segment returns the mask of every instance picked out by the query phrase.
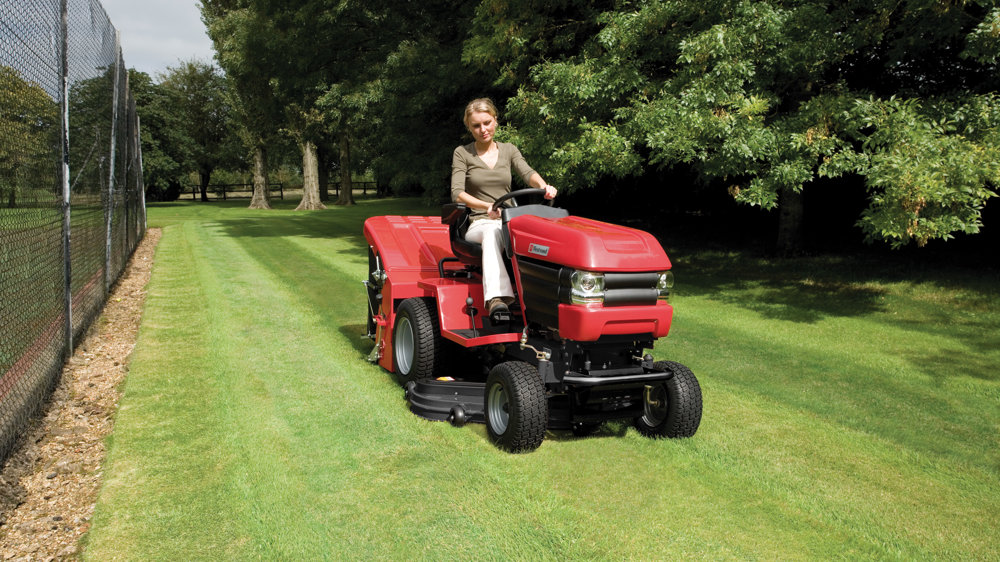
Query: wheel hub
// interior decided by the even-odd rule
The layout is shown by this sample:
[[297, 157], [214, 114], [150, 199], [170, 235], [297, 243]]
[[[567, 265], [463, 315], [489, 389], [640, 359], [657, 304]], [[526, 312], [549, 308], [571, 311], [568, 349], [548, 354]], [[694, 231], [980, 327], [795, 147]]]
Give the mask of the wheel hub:
[[413, 357], [415, 346], [413, 329], [409, 319], [405, 317], [401, 317], [398, 323], [397, 332], [394, 336], [393, 348], [397, 366], [401, 374], [406, 375], [410, 373], [413, 363]]
[[507, 394], [502, 385], [496, 384], [490, 390], [486, 408], [488, 422], [497, 435], [502, 434], [506, 431], [509, 422], [509, 410], [510, 406]]
[[643, 419], [649, 426], [657, 426], [666, 419], [668, 407], [664, 385], [660, 384], [655, 386], [646, 385], [643, 394], [644, 414]]

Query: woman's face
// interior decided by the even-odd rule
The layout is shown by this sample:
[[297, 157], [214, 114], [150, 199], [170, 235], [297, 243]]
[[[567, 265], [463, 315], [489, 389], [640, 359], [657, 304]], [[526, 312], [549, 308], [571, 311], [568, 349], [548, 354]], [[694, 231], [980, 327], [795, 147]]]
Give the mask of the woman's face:
[[493, 139], [497, 124], [495, 119], [490, 113], [475, 111], [470, 114], [467, 125], [476, 142], [487, 143]]

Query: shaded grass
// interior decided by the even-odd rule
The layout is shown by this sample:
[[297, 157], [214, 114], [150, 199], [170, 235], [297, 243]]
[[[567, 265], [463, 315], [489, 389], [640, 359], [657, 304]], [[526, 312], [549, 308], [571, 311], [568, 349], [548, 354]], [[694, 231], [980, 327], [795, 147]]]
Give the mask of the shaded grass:
[[507, 455], [489, 445], [482, 425], [458, 428], [413, 417], [389, 374], [363, 361], [371, 344], [362, 339], [365, 304], [361, 283], [368, 263], [360, 223], [371, 214], [434, 214], [412, 201], [386, 200], [310, 213], [249, 211], [240, 203], [151, 207], [150, 225], [164, 227], [141, 331], [110, 449], [105, 478], [86, 552], [87, 559], [377, 559], [986, 558], [1000, 557], [997, 533], [1000, 415], [997, 332], [1000, 322], [995, 280], [971, 271], [914, 278], [890, 265], [824, 258], [791, 262], [672, 247], [678, 280], [674, 332], [656, 348], [656, 356], [685, 362], [698, 374], [705, 396], [705, 418], [697, 436], [683, 441], [648, 441], [623, 424], [610, 424], [589, 439], [553, 432], [532, 455]]

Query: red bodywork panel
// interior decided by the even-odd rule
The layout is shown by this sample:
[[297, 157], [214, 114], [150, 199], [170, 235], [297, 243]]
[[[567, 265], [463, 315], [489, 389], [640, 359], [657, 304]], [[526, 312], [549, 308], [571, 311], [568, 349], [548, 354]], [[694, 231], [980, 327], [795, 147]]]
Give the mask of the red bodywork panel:
[[[380, 330], [377, 345], [383, 345], [379, 365], [393, 372], [392, 335], [396, 308], [402, 300], [414, 297], [434, 297], [437, 302], [439, 321], [443, 336], [466, 347], [519, 341], [520, 334], [515, 333], [473, 338], [462, 337], [455, 331], [471, 329], [471, 320], [466, 310], [466, 299], [471, 296], [478, 311], [484, 311], [482, 285], [478, 281], [466, 279], [440, 279], [437, 262], [446, 257], [454, 257], [450, 247], [448, 226], [443, 224], [439, 217], [411, 216], [376, 216], [365, 220], [364, 235], [378, 257], [388, 277], [382, 289], [382, 305], [377, 322]], [[478, 329], [482, 329], [482, 318], [478, 316]]]
[[671, 268], [671, 263], [658, 241], [651, 235], [643, 231], [584, 218], [572, 216], [554, 220], [527, 215], [514, 218], [509, 225], [515, 254], [522, 255], [576, 269], [601, 272], [664, 271]]
[[[376, 322], [380, 328], [376, 343], [383, 348], [378, 364], [393, 372], [392, 335], [396, 309], [402, 300], [413, 297], [432, 297], [436, 300], [441, 332], [444, 337], [466, 347], [517, 342], [521, 335], [516, 332], [487, 336], [469, 331], [473, 328], [466, 301], [470, 296], [478, 312], [475, 329], [482, 329], [484, 306], [481, 282], [477, 279], [440, 278], [437, 265], [442, 258], [454, 257], [450, 246], [448, 226], [441, 223], [440, 218], [420, 216], [375, 216], [365, 221], [364, 234], [387, 275], [382, 290], [382, 303]], [[654, 237], [643, 231], [578, 217], [553, 219], [525, 215], [514, 217], [508, 225], [515, 253], [521, 255], [571, 268], [602, 272], [643, 272], [668, 270], [671, 266], [669, 259]], [[654, 306], [589, 307], [563, 304], [558, 307], [560, 337], [578, 341], [594, 341], [603, 335], [652, 334], [655, 339], [668, 335], [673, 308], [663, 301]]]
[[576, 341], [594, 341], [603, 335], [652, 334], [654, 338], [664, 337], [668, 334], [671, 323], [673, 309], [671, 305], [662, 301], [653, 306], [591, 307], [563, 304], [559, 304], [559, 328], [561, 337]]
[[[572, 216], [553, 220], [525, 214], [510, 221], [509, 229], [515, 254], [575, 269], [599, 272], [644, 272], [669, 270], [672, 264], [656, 238], [644, 231], [585, 218]], [[589, 307], [576, 305], [560, 304], [558, 310], [560, 337], [577, 341], [593, 341], [604, 335], [652, 334], [654, 338], [665, 337], [669, 331], [673, 309], [667, 302], [658, 302], [656, 306]]]

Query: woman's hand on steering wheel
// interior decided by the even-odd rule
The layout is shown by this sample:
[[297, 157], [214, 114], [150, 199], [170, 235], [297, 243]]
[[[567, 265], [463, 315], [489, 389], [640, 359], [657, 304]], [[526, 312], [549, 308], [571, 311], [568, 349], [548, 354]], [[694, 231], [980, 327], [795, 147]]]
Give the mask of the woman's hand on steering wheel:
[[547, 185], [547, 189], [533, 188], [529, 188], [512, 191], [505, 194], [500, 197], [492, 204], [491, 209], [499, 209], [503, 203], [513, 198], [528, 195], [543, 195], [546, 199], [545, 203], [550, 206], [552, 205], [552, 197], [555, 197], [554, 192], [551, 198], [548, 196], [550, 191], [555, 192], [555, 188]]

